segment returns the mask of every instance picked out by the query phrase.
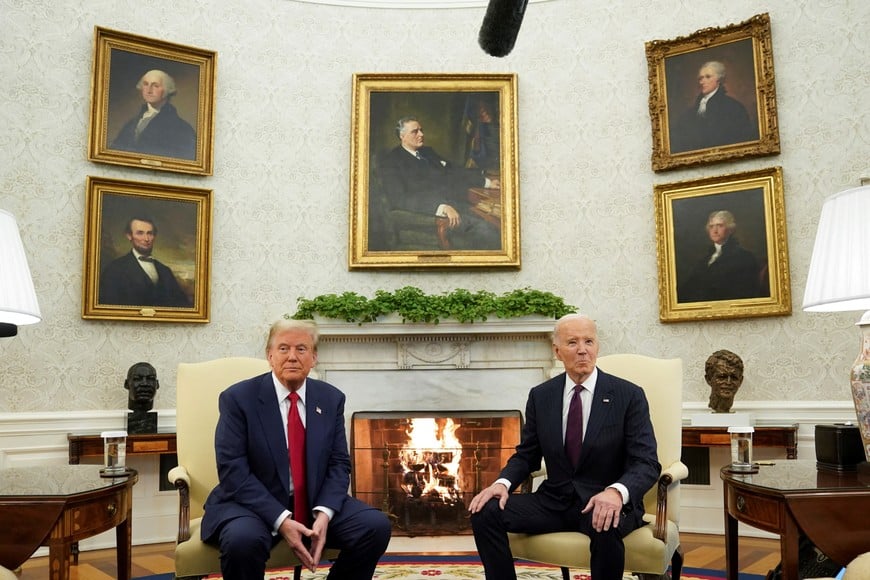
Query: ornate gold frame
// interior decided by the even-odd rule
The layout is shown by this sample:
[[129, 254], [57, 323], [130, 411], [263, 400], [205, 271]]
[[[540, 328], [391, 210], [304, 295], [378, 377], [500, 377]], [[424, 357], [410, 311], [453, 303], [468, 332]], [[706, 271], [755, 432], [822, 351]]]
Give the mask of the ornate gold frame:
[[[517, 78], [515, 74], [372, 74], [354, 74], [351, 131], [351, 155], [349, 221], [349, 269], [402, 268], [500, 267], [520, 268], [520, 256], [517, 103]], [[404, 115], [415, 115], [424, 127], [431, 128], [426, 134], [426, 145], [432, 144], [441, 154], [458, 159], [456, 143], [446, 138], [448, 133], [459, 138], [465, 122], [463, 107], [455, 104], [470, 101], [476, 95], [483, 95], [497, 104], [500, 191], [491, 189], [478, 192], [492, 197], [474, 206], [473, 212], [500, 228], [502, 248], [495, 250], [459, 249], [399, 243], [392, 238], [385, 240], [387, 228], [376, 219], [382, 209], [377, 195], [371, 195], [376, 177], [373, 161], [375, 155], [398, 145], [394, 129], [397, 119]], [[435, 227], [435, 217], [425, 214], [420, 231]], [[469, 201], [475, 193], [468, 190]]]
[[[213, 148], [216, 52], [117, 31], [97, 26], [95, 30], [92, 90], [89, 126], [88, 160], [99, 162], [210, 176], [213, 172]], [[125, 150], [112, 147], [112, 143], [124, 124], [138, 114], [143, 104], [141, 96], [136, 94], [136, 83], [142, 74], [152, 69], [161, 69], [174, 77], [178, 91], [172, 102], [181, 118], [192, 125], [196, 133], [195, 157], [190, 159]]]
[[[782, 170], [780, 167], [654, 186], [659, 282], [660, 321], [667, 322], [787, 315], [791, 314], [790, 280], [784, 204]], [[756, 255], [759, 267], [758, 280], [761, 291], [757, 297], [695, 301], [681, 300], [680, 291], [691, 278], [692, 267], [705, 260], [712, 245], [705, 229], [709, 213], [722, 209], [731, 211], [737, 223], [736, 237], [741, 244]], [[765, 281], [769, 282], [769, 292], [764, 291]]]
[[[780, 152], [773, 57], [769, 14], [763, 12], [741, 23], [719, 28], [705, 28], [690, 35], [672, 40], [656, 40], [645, 43], [649, 75], [649, 106], [652, 128], [652, 168], [657, 172], [685, 166], [713, 163], [742, 158], [772, 155]], [[725, 85], [729, 92], [742, 98], [751, 122], [756, 121], [758, 138], [742, 142], [724, 143], [704, 148], [681, 150], [680, 146], [672, 148], [672, 131], [678, 131], [680, 113], [689, 106], [689, 98], [697, 92], [696, 74], [702, 64], [712, 59], [725, 63], [727, 74]], [[681, 110], [673, 110], [679, 102]]]
[[[175, 322], [209, 322], [210, 251], [212, 208], [212, 190], [87, 176], [84, 243], [82, 319], [94, 319]], [[171, 269], [192, 302], [192, 307], [163, 307], [146, 304], [140, 305], [126, 305], [104, 304], [99, 301], [100, 275], [112, 260], [130, 252], [130, 241], [125, 237], [124, 230], [127, 220], [143, 213], [154, 219], [158, 234], [154, 257]]]

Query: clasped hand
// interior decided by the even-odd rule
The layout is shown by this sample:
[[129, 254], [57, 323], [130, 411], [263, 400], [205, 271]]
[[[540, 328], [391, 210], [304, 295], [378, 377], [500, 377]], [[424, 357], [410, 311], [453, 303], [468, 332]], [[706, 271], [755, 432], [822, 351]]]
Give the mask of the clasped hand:
[[[301, 564], [310, 571], [314, 572], [319, 564], [325, 544], [329, 519], [324, 512], [316, 512], [317, 516], [311, 528], [305, 526], [289, 517], [282, 522], [279, 528], [279, 532], [299, 559]], [[303, 542], [303, 537], [310, 538], [310, 549]]]

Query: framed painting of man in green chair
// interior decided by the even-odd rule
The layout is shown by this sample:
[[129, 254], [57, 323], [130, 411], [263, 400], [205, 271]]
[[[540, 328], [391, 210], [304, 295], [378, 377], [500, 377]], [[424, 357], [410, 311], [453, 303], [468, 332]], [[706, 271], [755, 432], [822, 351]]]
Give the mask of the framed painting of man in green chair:
[[516, 92], [516, 75], [434, 74], [360, 74], [354, 76], [351, 157], [350, 228], [349, 268], [442, 267], [459, 266], [520, 267], [519, 244]]

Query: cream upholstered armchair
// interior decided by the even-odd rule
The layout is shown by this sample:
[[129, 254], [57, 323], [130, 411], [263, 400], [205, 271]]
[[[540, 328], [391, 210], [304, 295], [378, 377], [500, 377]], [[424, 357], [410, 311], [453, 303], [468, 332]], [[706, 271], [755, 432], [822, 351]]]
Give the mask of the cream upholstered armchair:
[[[182, 363], [178, 365], [176, 404], [178, 466], [169, 471], [168, 477], [179, 492], [179, 516], [177, 541], [175, 551], [175, 577], [199, 577], [220, 572], [219, 551], [216, 547], [203, 543], [200, 538], [200, 527], [204, 503], [208, 495], [218, 482], [214, 444], [215, 429], [218, 417], [218, 395], [229, 386], [241, 380], [270, 371], [266, 359], [235, 357], [196, 363]], [[295, 578], [299, 578], [301, 568], [299, 560], [285, 542], [279, 542], [272, 551], [266, 568], [296, 567]], [[324, 559], [335, 556], [336, 552], [324, 553]]]
[[[598, 362], [599, 369], [633, 382], [643, 388], [649, 403], [651, 416], [658, 446], [658, 459], [662, 466], [662, 472], [657, 483], [644, 497], [647, 525], [635, 530], [625, 537], [625, 569], [643, 578], [656, 578], [664, 574], [670, 563], [672, 577], [676, 580], [680, 577], [683, 559], [679, 537], [680, 481], [688, 476], [688, 467], [681, 462], [682, 359], [659, 359], [633, 354], [616, 354], [599, 357]], [[576, 531], [533, 535], [525, 534], [509, 534], [510, 545], [514, 558], [561, 566], [563, 578], [569, 580], [569, 568], [590, 569], [589, 537]]]

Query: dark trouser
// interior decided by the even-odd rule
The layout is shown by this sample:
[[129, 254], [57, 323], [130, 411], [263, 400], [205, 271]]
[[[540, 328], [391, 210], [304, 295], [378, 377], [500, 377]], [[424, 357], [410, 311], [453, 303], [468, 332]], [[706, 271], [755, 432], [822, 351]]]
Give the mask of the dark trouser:
[[[391, 522], [381, 511], [366, 505], [354, 498], [348, 498], [342, 511], [333, 518], [328, 527], [326, 548], [339, 548], [340, 554], [330, 569], [328, 580], [371, 580], [379, 559], [386, 550], [391, 534]], [[262, 580], [271, 548], [284, 538], [274, 535], [260, 518], [253, 516], [234, 518], [226, 522], [218, 533], [222, 573], [225, 580]]]
[[461, 213], [461, 224], [455, 229], [446, 230], [453, 250], [498, 250], [502, 249], [501, 232], [497, 227], [474, 214], [470, 209]]
[[498, 498], [491, 499], [480, 512], [472, 515], [471, 520], [475, 542], [488, 580], [517, 580], [507, 535], [508, 532], [537, 534], [560, 531], [578, 531], [590, 537], [591, 557], [591, 574], [593, 580], [622, 580], [624, 564], [624, 548], [621, 531], [613, 528], [606, 532], [596, 532], [591, 525], [591, 513], [581, 514], [583, 506], [578, 502], [571, 503], [566, 509], [549, 507], [534, 494], [511, 494], [503, 510], [499, 509]]

